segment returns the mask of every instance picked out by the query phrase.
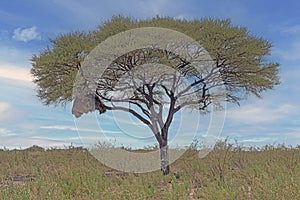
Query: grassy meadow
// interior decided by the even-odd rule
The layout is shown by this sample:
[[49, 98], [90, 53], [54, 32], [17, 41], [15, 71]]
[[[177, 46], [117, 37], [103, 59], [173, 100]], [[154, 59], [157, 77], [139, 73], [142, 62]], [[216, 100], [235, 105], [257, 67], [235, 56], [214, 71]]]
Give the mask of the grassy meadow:
[[98, 161], [85, 149], [72, 147], [64, 149], [53, 149], [45, 150], [35, 147], [24, 150], [0, 150], [0, 200], [22, 200], [33, 199], [40, 200], [51, 199], [60, 200], [73, 199], [77, 200], [102, 199], [150, 199], [154, 200], [165, 199], [200, 199], [215, 200], [248, 199], [267, 200], [284, 199], [288, 200], [295, 199], [300, 199], [300, 147], [293, 148], [282, 145], [276, 146], [266, 146], [260, 149], [256, 148], [246, 149], [240, 146], [233, 145], [220, 141], [206, 157], [199, 159], [197, 150], [193, 148], [188, 149], [183, 156], [171, 165], [171, 174], [164, 177], [160, 171], [138, 174], [119, 172], [105, 166]]

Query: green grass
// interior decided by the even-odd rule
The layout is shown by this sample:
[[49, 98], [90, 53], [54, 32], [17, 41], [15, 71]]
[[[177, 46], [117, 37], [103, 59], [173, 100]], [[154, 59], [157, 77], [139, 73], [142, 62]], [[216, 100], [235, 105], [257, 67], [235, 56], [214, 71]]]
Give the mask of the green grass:
[[[160, 171], [151, 172], [142, 174], [124, 173], [117, 172], [99, 163], [89, 152], [74, 148], [66, 149], [54, 149], [45, 151], [23, 150], [0, 150], [0, 199], [24, 200], [29, 199], [55, 199], [59, 200], [74, 199], [82, 200], [95, 199], [190, 199], [231, 199], [267, 199], [300, 199], [300, 148], [288, 148], [284, 146], [273, 147], [268, 145], [263, 149], [253, 149], [249, 151], [220, 141], [215, 147], [205, 158], [199, 160], [197, 150], [189, 149], [181, 158], [171, 165], [172, 174], [164, 177]], [[36, 177], [31, 181], [17, 182], [6, 179], [17, 176], [29, 176]]]

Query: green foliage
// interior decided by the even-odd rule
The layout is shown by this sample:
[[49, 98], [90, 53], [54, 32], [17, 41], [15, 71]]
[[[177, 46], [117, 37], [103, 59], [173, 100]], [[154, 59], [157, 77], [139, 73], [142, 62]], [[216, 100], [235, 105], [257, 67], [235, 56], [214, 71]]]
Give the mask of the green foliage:
[[263, 39], [250, 35], [245, 27], [234, 26], [230, 20], [205, 19], [192, 21], [158, 17], [146, 20], [135, 20], [121, 16], [117, 16], [99, 26], [97, 30], [87, 33], [80, 33], [76, 32], [62, 35], [51, 41], [51, 45], [39, 54], [32, 57], [32, 68], [31, 72], [35, 78], [34, 82], [38, 85], [38, 96], [46, 105], [53, 104], [64, 104], [72, 100], [72, 92], [74, 80], [77, 73], [81, 68], [81, 64], [88, 53], [101, 42], [109, 37], [121, 32], [135, 28], [144, 27], [159, 27], [172, 29], [183, 33], [198, 41], [209, 53], [216, 64], [226, 87], [228, 100], [236, 102], [250, 94], [258, 96], [265, 90], [272, 89], [275, 85], [279, 84], [278, 69], [278, 63], [267, 62], [267, 57], [270, 53], [271, 44]]
[[198, 35], [197, 41], [198, 40], [210, 54], [216, 63], [216, 66], [219, 66], [221, 74], [229, 96], [234, 98], [231, 100], [238, 100], [239, 94], [253, 94], [259, 97], [261, 92], [267, 89], [272, 89], [274, 85], [279, 84], [278, 69], [279, 64], [277, 63], [268, 62], [266, 58], [270, 53], [271, 44], [267, 41], [261, 38], [258, 38], [250, 35], [245, 27], [241, 27], [233, 26], [229, 20], [204, 20], [200, 26], [201, 30]]
[[79, 70], [84, 59], [93, 46], [94, 45], [90, 45], [94, 42], [92, 35], [83, 33], [76, 32], [60, 36], [56, 39], [51, 41], [52, 46], [47, 48], [38, 55], [33, 55], [32, 60], [31, 58], [33, 68], [32, 66], [31, 72], [34, 77], [34, 81], [38, 87], [38, 97], [43, 100], [43, 103], [47, 105], [52, 104], [57, 104], [61, 103], [65, 104], [66, 102], [71, 101], [73, 85], [78, 71]]

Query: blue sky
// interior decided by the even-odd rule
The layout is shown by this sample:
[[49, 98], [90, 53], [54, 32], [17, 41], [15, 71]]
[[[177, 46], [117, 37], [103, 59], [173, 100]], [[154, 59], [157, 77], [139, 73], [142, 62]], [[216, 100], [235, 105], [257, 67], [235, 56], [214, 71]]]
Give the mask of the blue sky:
[[[31, 67], [30, 58], [33, 54], [37, 54], [50, 44], [48, 39], [72, 31], [86, 31], [94, 29], [100, 24], [115, 15], [119, 14], [136, 18], [150, 18], [158, 15], [189, 19], [199, 19], [205, 17], [230, 18], [234, 24], [247, 27], [251, 34], [267, 39], [273, 44], [272, 53], [269, 59], [280, 63], [281, 84], [271, 91], [264, 93], [262, 99], [250, 98], [246, 101], [242, 102], [240, 107], [227, 105], [225, 122], [220, 137], [234, 139], [245, 145], [254, 145], [275, 144], [282, 143], [294, 145], [300, 144], [300, 100], [300, 70], [299, 66], [300, 56], [300, 2], [296, 0], [276, 1], [267, 0], [263, 1], [257, 0], [187, 0], [183, 1], [175, 0], [123, 0], [118, 1], [108, 0], [89, 0], [85, 1], [75, 0], [50, 0], [46, 1], [34, 0], [20, 1], [14, 0], [0, 1], [0, 144], [0, 148], [25, 148], [35, 144], [46, 147], [59, 147], [68, 146], [72, 143], [76, 145], [82, 145], [82, 138], [97, 141], [101, 136], [131, 147], [157, 143], [145, 127], [138, 124], [132, 127], [132, 121], [116, 119], [110, 114], [96, 118], [100, 126], [85, 123], [86, 127], [80, 126], [79, 134], [69, 105], [65, 108], [59, 107], [44, 107], [35, 94], [35, 86], [29, 73]], [[200, 139], [204, 136], [210, 117], [203, 117], [198, 124], [203, 133], [196, 136]], [[192, 126], [190, 120], [182, 120], [182, 131], [188, 133]], [[172, 130], [175, 133], [178, 127], [174, 126]], [[189, 141], [183, 136], [180, 141]]]

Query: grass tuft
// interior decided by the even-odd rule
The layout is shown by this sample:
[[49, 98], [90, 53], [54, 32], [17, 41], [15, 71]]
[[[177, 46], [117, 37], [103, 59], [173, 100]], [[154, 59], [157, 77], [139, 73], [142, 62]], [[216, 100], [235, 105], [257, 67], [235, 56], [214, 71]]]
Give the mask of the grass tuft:
[[[73, 199], [82, 199], [86, 200], [93, 199], [205, 199], [273, 199], [300, 199], [300, 148], [287, 147], [283, 145], [274, 146], [268, 145], [263, 148], [244, 148], [238, 145], [228, 144], [226, 140], [216, 143], [214, 149], [205, 157], [199, 160], [197, 147], [193, 146], [188, 150], [175, 162], [171, 166], [172, 173], [167, 176], [163, 176], [160, 171], [139, 174], [119, 172], [111, 169], [98, 162], [88, 151], [82, 148], [54, 149], [45, 150], [37, 146], [23, 150], [0, 150], [0, 199], [24, 200], [29, 199]], [[149, 146], [142, 151], [153, 151]]]

